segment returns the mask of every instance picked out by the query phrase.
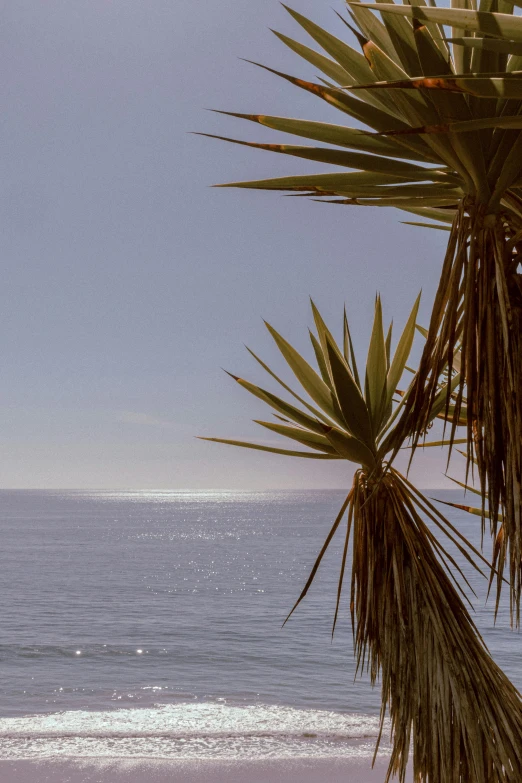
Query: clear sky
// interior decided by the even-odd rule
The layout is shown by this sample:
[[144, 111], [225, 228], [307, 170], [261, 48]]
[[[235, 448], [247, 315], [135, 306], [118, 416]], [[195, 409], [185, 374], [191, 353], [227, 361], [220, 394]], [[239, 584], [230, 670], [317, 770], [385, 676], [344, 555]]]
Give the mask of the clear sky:
[[[345, 301], [361, 359], [365, 354], [375, 292], [381, 291], [387, 315], [402, 325], [417, 292], [424, 288], [421, 320], [426, 321], [441, 266], [446, 234], [400, 225], [405, 213], [381, 209], [331, 207], [272, 194], [208, 188], [211, 183], [313, 170], [311, 164], [190, 135], [192, 129], [251, 139], [282, 141], [284, 137], [245, 122], [206, 112], [205, 107], [339, 121], [338, 113], [313, 97], [237, 58], [247, 57], [307, 78], [316, 73], [280, 43], [267, 28], [272, 27], [308, 43], [305, 35], [277, 2], [141, 0], [20, 0], [2, 3], [0, 58], [3, 85], [0, 220], [2, 243], [2, 278], [0, 288], [1, 487], [279, 488], [345, 486], [348, 466], [273, 457], [197, 441], [196, 434], [249, 439], [257, 428], [250, 421], [266, 411], [222, 373], [221, 366], [256, 381], [263, 377], [243, 348], [243, 341], [278, 366], [277, 352], [261, 322], [263, 316], [299, 347], [307, 350], [310, 293], [333, 328], [340, 323]], [[293, 6], [342, 37], [348, 32], [327, 2], [294, 0]], [[421, 486], [442, 486], [444, 463], [440, 454], [428, 454], [413, 474]]]

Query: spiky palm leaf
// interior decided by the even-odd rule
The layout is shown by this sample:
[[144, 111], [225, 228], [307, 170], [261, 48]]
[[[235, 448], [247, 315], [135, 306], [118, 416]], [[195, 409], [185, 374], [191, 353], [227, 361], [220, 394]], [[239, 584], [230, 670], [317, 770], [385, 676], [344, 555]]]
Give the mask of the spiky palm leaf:
[[[351, 607], [358, 670], [369, 668], [372, 684], [382, 675], [381, 721], [390, 710], [393, 749], [386, 780], [396, 773], [404, 781], [411, 742], [415, 780], [436, 783], [514, 783], [522, 778], [522, 701], [519, 693], [489, 656], [465, 606], [462, 591], [449, 567], [465, 576], [425, 522], [426, 515], [476, 568], [481, 555], [392, 465], [388, 457], [403, 443], [404, 429], [399, 420], [405, 397], [397, 399], [397, 390], [412, 346], [419, 300], [415, 304], [392, 358], [390, 329], [385, 338], [380, 302], [377, 298], [365, 374], [360, 377], [345, 314], [342, 351], [313, 304], [313, 311], [317, 334], [310, 334], [318, 368], [317, 372], [272, 326], [266, 324], [280, 351], [303, 388], [305, 397], [294, 391], [254, 354], [254, 358], [300, 405], [293, 404], [267, 390], [232, 375], [239, 384], [276, 411], [277, 422], [257, 421], [261, 426], [307, 448], [298, 450], [217, 438], [207, 440], [303, 458], [342, 459], [359, 464], [351, 488], [314, 565], [309, 578], [291, 614], [305, 596], [334, 535], [345, 520], [345, 538], [334, 621], [335, 628], [351, 537], [353, 550], [351, 581]], [[428, 418], [431, 422], [444, 411], [448, 392], [458, 384], [458, 376], [439, 389]]]
[[[234, 186], [308, 194], [335, 204], [393, 206], [422, 218], [414, 224], [450, 228], [449, 242], [419, 375], [405, 405], [406, 431], [414, 427], [418, 438], [425, 429], [437, 391], [442, 365], [451, 364], [458, 339], [463, 344], [462, 371], [455, 409], [457, 420], [466, 383], [468, 400], [468, 452], [476, 454], [483, 493], [487, 493], [492, 533], [496, 539], [499, 514], [504, 518], [512, 596], [518, 612], [522, 583], [522, 529], [520, 488], [522, 474], [522, 284], [518, 269], [522, 244], [522, 18], [514, 13], [520, 2], [484, 0], [452, 0], [451, 9], [420, 1], [402, 4], [349, 2], [345, 31], [355, 42], [355, 48], [290, 8], [289, 13], [321, 49], [322, 53], [278, 32], [278, 39], [324, 74], [316, 83], [267, 69], [339, 110], [344, 116], [339, 125], [262, 115], [232, 114], [265, 126], [328, 146], [302, 146], [231, 141], [335, 166], [332, 172], [229, 184]], [[368, 128], [350, 127], [349, 117]]]

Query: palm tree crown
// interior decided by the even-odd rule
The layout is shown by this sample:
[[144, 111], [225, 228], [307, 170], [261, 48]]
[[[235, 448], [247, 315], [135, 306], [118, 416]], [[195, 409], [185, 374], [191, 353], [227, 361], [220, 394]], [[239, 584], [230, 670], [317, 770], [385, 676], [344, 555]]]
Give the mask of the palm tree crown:
[[226, 186], [291, 192], [342, 205], [392, 206], [407, 212], [412, 223], [449, 230], [449, 239], [422, 360], [401, 412], [402, 436], [413, 433], [415, 446], [429, 423], [444, 369], [454, 376], [456, 352], [462, 346], [457, 385], [447, 386], [446, 413], [452, 410], [450, 441], [464, 416], [467, 428], [468, 459], [476, 461], [483, 499], [483, 523], [488, 519], [496, 543], [501, 519], [503, 532], [498, 559], [498, 592], [507, 566], [512, 603], [518, 623], [522, 581], [522, 528], [521, 505], [522, 461], [522, 279], [518, 272], [522, 249], [522, 17], [515, 12], [522, 0], [483, 0], [477, 8], [474, 0], [455, 0], [450, 8], [422, 4], [349, 2], [345, 30], [354, 47], [289, 8], [288, 12], [322, 50], [318, 51], [277, 32], [281, 41], [323, 74], [315, 83], [267, 69], [339, 110], [344, 118], [337, 124], [263, 115], [227, 113], [313, 142], [312, 146], [285, 144], [262, 144], [221, 137], [229, 141], [326, 164], [333, 168], [324, 173], [231, 183]]
[[[345, 525], [344, 542], [333, 628], [337, 620], [350, 540], [353, 548], [350, 603], [358, 670], [369, 669], [372, 684], [381, 679], [381, 725], [388, 710], [392, 725], [392, 753], [386, 781], [395, 773], [404, 782], [411, 744], [415, 780], [436, 783], [516, 783], [522, 778], [522, 702], [520, 695], [487, 653], [465, 604], [466, 598], [454, 575], [465, 577], [452, 556], [426, 524], [427, 517], [477, 569], [482, 556], [392, 464], [393, 456], [403, 444], [404, 428], [399, 419], [406, 397], [397, 392], [413, 344], [419, 299], [414, 306], [392, 356], [392, 329], [383, 330], [381, 303], [378, 297], [365, 371], [360, 373], [355, 359], [348, 322], [344, 315], [342, 349], [312, 303], [316, 333], [309, 332], [317, 366], [315, 370], [270, 324], [266, 324], [276, 344], [302, 388], [298, 393], [251, 351], [254, 358], [285, 391], [285, 399], [232, 374], [233, 379], [275, 413], [275, 421], [257, 420], [257, 424], [291, 442], [292, 448], [217, 438], [204, 438], [222, 443], [305, 459], [345, 460], [357, 464], [351, 487], [291, 614], [307, 593], [334, 534]], [[427, 418], [443, 417], [448, 389], [441, 387]], [[445, 382], [450, 391], [458, 384], [458, 374]]]

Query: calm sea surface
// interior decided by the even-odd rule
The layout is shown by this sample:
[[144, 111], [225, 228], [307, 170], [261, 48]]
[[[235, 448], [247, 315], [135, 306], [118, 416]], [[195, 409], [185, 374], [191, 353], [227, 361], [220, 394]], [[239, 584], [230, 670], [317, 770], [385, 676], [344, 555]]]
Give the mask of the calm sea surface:
[[[342, 491], [273, 492], [175, 491], [0, 491], [0, 758], [45, 757], [60, 755], [163, 755], [184, 757], [338, 755], [344, 753], [342, 738], [353, 738], [370, 745], [376, 732], [379, 697], [365, 678], [355, 680], [347, 599], [333, 643], [330, 635], [341, 544], [333, 546], [307, 599], [283, 630], [280, 625], [297, 597], [324, 537], [344, 500]], [[494, 627], [491, 605], [485, 605], [486, 584], [472, 573], [471, 580], [477, 592], [475, 619], [493, 655], [520, 689], [522, 685], [522, 637], [511, 630], [505, 605]], [[451, 520], [477, 544], [480, 540], [480, 520], [447, 508]], [[458, 501], [460, 492], [430, 493]]]

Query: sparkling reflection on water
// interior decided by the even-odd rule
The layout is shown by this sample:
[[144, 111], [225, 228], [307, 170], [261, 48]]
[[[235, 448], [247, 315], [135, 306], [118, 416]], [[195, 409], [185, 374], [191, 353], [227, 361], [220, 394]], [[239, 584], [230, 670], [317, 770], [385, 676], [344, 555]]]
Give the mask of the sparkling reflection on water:
[[[379, 699], [365, 678], [354, 681], [354, 665], [346, 595], [340, 624], [332, 643], [330, 636], [341, 542], [333, 546], [306, 601], [283, 630], [281, 624], [307, 577], [308, 571], [344, 497], [341, 491], [242, 492], [238, 491], [112, 491], [0, 491], [1, 566], [0, 571], [0, 612], [2, 631], [0, 648], [1, 688], [0, 715], [7, 717], [71, 710], [103, 711], [137, 706], [151, 711], [155, 703], [179, 710], [181, 703], [234, 707], [267, 706], [315, 711], [332, 711], [346, 715], [377, 716]], [[475, 618], [493, 655], [520, 688], [520, 635], [510, 630], [506, 604], [494, 627], [491, 606], [485, 606], [486, 584], [473, 572], [469, 577], [478, 594]], [[480, 520], [446, 508], [453, 522], [477, 543], [480, 539]], [[460, 492], [436, 492], [443, 499], [460, 500]]]

